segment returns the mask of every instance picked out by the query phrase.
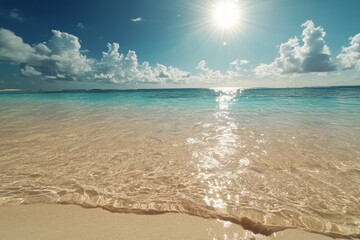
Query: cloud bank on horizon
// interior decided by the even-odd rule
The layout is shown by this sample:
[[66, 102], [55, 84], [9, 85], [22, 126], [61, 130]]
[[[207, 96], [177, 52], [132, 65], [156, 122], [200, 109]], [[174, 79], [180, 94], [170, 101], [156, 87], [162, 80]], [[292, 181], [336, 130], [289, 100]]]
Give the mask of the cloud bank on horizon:
[[[201, 60], [195, 68], [198, 74], [193, 74], [173, 66], [167, 66], [159, 63], [152, 67], [148, 61], [139, 62], [136, 52], [131, 50], [126, 54], [121, 53], [119, 43], [107, 43], [107, 51], [103, 52], [101, 59], [88, 58], [81, 49], [80, 40], [74, 35], [56, 30], [52, 30], [52, 36], [48, 41], [31, 45], [24, 42], [22, 38], [10, 30], [4, 28], [0, 29], [0, 61], [15, 64], [21, 66], [20, 74], [25, 77], [33, 77], [51, 81], [90, 81], [123, 85], [138, 84], [164, 84], [168, 83], [175, 84], [179, 83], [184, 84], [196, 81], [204, 83], [234, 81], [241, 79], [258, 78], [273, 76], [341, 71], [352, 70], [360, 71], [360, 33], [350, 37], [350, 42], [348, 46], [343, 46], [340, 53], [334, 60], [331, 56], [331, 52], [325, 41], [326, 31], [320, 26], [315, 26], [314, 21], [309, 20], [302, 24], [303, 29], [301, 41], [296, 37], [290, 38], [287, 42], [280, 44], [278, 55], [271, 64], [263, 64], [250, 68], [249, 61], [237, 59], [229, 63], [229, 71], [223, 72], [207, 67], [206, 60]], [[14, 18], [18, 16], [15, 11]]]

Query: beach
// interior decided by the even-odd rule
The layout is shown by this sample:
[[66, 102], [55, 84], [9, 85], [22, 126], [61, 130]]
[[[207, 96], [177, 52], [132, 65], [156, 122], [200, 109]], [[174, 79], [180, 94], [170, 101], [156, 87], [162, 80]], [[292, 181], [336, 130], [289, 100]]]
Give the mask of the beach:
[[[298, 239], [359, 238], [360, 154], [358, 147], [360, 143], [360, 87], [331, 87], [325, 88], [273, 89], [250, 89], [232, 88], [210, 89], [165, 89], [161, 90], [24, 92], [0, 93], [0, 218], [2, 239], [21, 239], [21, 234], [47, 240], [49, 235], [64, 239], [109, 239], [116, 235], [126, 239], [160, 239], [212, 239], [207, 229], [211, 229], [216, 239], [237, 239], [249, 239], [254, 236], [258, 239], [290, 239], [310, 233], [317, 234]], [[60, 234], [77, 234], [82, 237], [65, 236]], [[58, 221], [53, 226], [50, 221]]]
[[307, 1], [228, 0], [118, 1], [111, 0], [67, 1], [0, 0], [0, 240], [119, 240], [177, 240], [351, 240], [360, 238], [360, 31], [360, 0], [334, 1], [327, 0]]
[[215, 239], [282, 240], [288, 239], [297, 240], [305, 239], [312, 240], [329, 240], [333, 238], [298, 230], [288, 230], [275, 233], [269, 238], [259, 234], [255, 234], [229, 222], [211, 219], [204, 219], [197, 217], [171, 213], [158, 215], [115, 214], [99, 209], [85, 209], [78, 206], [64, 205], [22, 205], [0, 208], [0, 239], [17, 240], [21, 239], [34, 240], [53, 239], [51, 240], [74, 239], [86, 239], [90, 240], [97, 239], [127, 239], [131, 240], [150, 239], [190, 239]]

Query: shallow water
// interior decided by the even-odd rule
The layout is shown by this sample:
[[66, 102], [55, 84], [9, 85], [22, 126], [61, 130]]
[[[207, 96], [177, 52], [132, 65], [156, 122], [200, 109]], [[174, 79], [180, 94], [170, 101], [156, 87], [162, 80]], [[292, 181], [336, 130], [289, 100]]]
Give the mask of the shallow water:
[[225, 219], [238, 223], [251, 230], [265, 234], [285, 228], [299, 228], [332, 236], [353, 237], [360, 236], [360, 115], [360, 87], [338, 87], [332, 88], [278, 89], [197, 89], [53, 92], [49, 93], [0, 93], [0, 206], [33, 203], [61, 203], [76, 204], [88, 207], [101, 207], [110, 211], [152, 214], [167, 212], [180, 212], [198, 216]]

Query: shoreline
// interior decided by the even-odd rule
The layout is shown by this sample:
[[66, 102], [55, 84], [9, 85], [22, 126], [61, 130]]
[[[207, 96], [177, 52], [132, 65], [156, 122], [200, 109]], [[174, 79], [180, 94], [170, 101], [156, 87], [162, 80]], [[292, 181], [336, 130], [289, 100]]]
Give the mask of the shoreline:
[[79, 92], [94, 93], [105, 92], [103, 93], [112, 92], [137, 91], [151, 91], [162, 90], [160, 91], [169, 90], [171, 91], [176, 90], [195, 90], [204, 89], [208, 90], [219, 89], [244, 89], [242, 90], [250, 89], [263, 90], [269, 89], [273, 90], [280, 89], [310, 89], [333, 88], [345, 88], [360, 87], [359, 83], [354, 85], [331, 85], [299, 86], [285, 86], [281, 87], [261, 86], [219, 86], [197, 87], [181, 87], [159, 88], [92, 88], [86, 89], [88, 88], [70, 89], [15, 89], [17, 88], [11, 89], [0, 89], [0, 93], [10, 93], [14, 92], [27, 93], [60, 93], [58, 92], [74, 93]]
[[204, 219], [200, 217], [185, 215], [187, 214], [170, 213], [155, 215], [140, 215], [128, 213], [114, 213], [98, 208], [91, 208], [89, 209], [74, 205], [50, 204], [41, 204], [39, 205], [26, 205], [6, 206], [0, 207], [0, 239], [6, 239], [10, 240], [14, 239], [55, 239], [131, 239], [135, 240], [144, 239], [240, 239], [279, 240], [292, 239], [327, 240], [334, 239], [324, 235], [306, 232], [301, 230], [291, 229], [277, 232], [268, 237], [245, 230], [239, 225], [225, 221], [213, 219]]

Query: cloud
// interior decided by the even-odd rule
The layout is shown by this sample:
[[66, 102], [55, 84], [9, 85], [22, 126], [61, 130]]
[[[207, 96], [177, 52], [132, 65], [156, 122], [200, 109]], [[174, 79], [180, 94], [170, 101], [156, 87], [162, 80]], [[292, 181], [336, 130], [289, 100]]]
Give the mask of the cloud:
[[120, 52], [120, 45], [117, 43], [107, 43], [107, 50], [103, 52], [101, 59], [91, 59], [86, 56], [86, 52], [81, 49], [80, 40], [75, 36], [71, 34], [55, 30], [53, 30], [51, 38], [47, 41], [31, 45], [24, 43], [22, 39], [11, 31], [4, 29], [0, 29], [0, 61], [10, 62], [21, 66], [21, 74], [26, 77], [37, 77], [44, 80], [51, 81], [82, 81], [118, 84], [125, 85], [150, 84], [180, 84], [193, 83], [199, 81], [199, 83], [221, 83], [234, 80], [243, 79], [249, 71], [247, 67], [249, 62], [246, 60], [237, 59], [231, 62], [228, 71], [223, 72], [209, 68], [204, 60], [200, 61], [197, 67], [201, 75], [193, 76], [188, 72], [173, 66], [167, 66], [159, 63], [153, 66], [146, 61], [140, 62], [135, 51], [130, 50], [125, 54]]
[[48, 41], [31, 46], [23, 42], [23, 40], [12, 32], [5, 29], [0, 29], [0, 60], [8, 62], [23, 65], [21, 72], [23, 76], [37, 76], [46, 80], [77, 81], [96, 81], [117, 84], [129, 84], [150, 83], [154, 84], [165, 83], [184, 83], [189, 79], [190, 74], [175, 67], [158, 64], [153, 68], [148, 62], [139, 63], [136, 52], [131, 50], [125, 55], [119, 52], [120, 45], [117, 43], [107, 44], [108, 52], [103, 52], [101, 60], [92, 59], [88, 59], [83, 53], [79, 39], [73, 35], [55, 30], [52, 31], [52, 36]]
[[230, 64], [230, 71], [235, 72], [241, 72], [245, 71], [245, 72], [248, 70], [244, 69], [245, 64], [246, 65], [250, 63], [249, 62], [248, 60], [243, 60], [237, 59], [233, 61]]
[[21, 14], [18, 9], [14, 8], [15, 9], [11, 9], [9, 13], [9, 17], [16, 20], [20, 22], [23, 22], [24, 21], [24, 17]]
[[190, 78], [191, 74], [187, 72], [181, 70], [175, 67], [171, 66], [167, 67], [167, 66], [161, 64], [157, 64], [156, 68], [154, 70], [154, 74], [153, 76], [157, 78], [165, 79], [166, 82], [173, 82], [177, 83], [186, 82], [185, 80], [188, 78]]
[[135, 84], [142, 83], [151, 83], [155, 84], [164, 83], [180, 83], [185, 82], [190, 75], [186, 72], [171, 66], [168, 67], [159, 63], [155, 67], [151, 67], [149, 63], [146, 61], [140, 64], [137, 57], [136, 52], [130, 50], [125, 56], [119, 52], [120, 46], [118, 43], [108, 43], [107, 45], [108, 51], [104, 52], [101, 60], [96, 63], [95, 79], [106, 82], [121, 84], [131, 83]]
[[248, 60], [244, 60], [236, 59], [230, 63], [230, 70], [223, 72], [209, 68], [205, 60], [201, 60], [198, 64], [196, 68], [200, 71], [200, 75], [199, 77], [202, 82], [209, 83], [219, 83], [228, 81], [232, 81], [243, 80], [249, 71], [247, 67], [245, 67], [249, 62]]
[[79, 22], [76, 26], [78, 27], [76, 28], [83, 29], [85, 28], [85, 25], [83, 23]]
[[139, 18], [134, 18], [130, 20], [133, 22], [139, 22], [144, 21], [146, 20], [141, 17], [137, 17]]
[[302, 45], [297, 37], [291, 38], [287, 42], [280, 45], [279, 52], [279, 57], [276, 58], [272, 64], [261, 64], [254, 70], [256, 74], [260, 76], [299, 73], [322, 72], [327, 72], [334, 71], [336, 68], [334, 63], [331, 58], [331, 54], [329, 48], [326, 44], [324, 38], [326, 34], [325, 30], [321, 27], [315, 27], [314, 23], [310, 19], [301, 25], [304, 29], [302, 33]]
[[6, 29], [0, 28], [0, 60], [5, 61], [7, 61], [15, 63], [22, 63], [28, 61], [31, 55], [35, 52], [33, 48], [29, 45], [23, 42], [23, 40], [19, 37], [15, 35], [12, 31]]
[[249, 61], [244, 59], [243, 60], [237, 59], [230, 63], [232, 65], [245, 65], [249, 63]]
[[201, 60], [198, 64], [196, 68], [197, 69], [200, 71], [200, 79], [205, 82], [221, 82], [225, 77], [220, 71], [211, 69], [206, 66], [207, 65], [205, 60]]
[[30, 76], [38, 76], [42, 75], [42, 73], [38, 71], [36, 71], [33, 67], [29, 66], [26, 66], [22, 69], [21, 70], [22, 75], [27, 77]]
[[54, 30], [52, 32], [53, 34], [49, 41], [32, 46], [24, 43], [22, 39], [14, 34], [13, 32], [6, 29], [0, 29], [0, 60], [13, 63], [25, 65], [25, 66], [21, 71], [24, 76], [38, 76], [42, 75], [55, 77], [64, 75], [67, 80], [72, 80], [83, 79], [86, 73], [91, 72], [91, 61], [79, 52], [81, 47], [78, 38], [73, 35]]
[[[45, 63], [45, 70], [52, 75], [59, 74], [63, 74], [66, 76], [71, 78], [84, 76], [84, 74], [91, 71], [91, 60], [87, 59], [86, 56], [81, 54], [80, 50], [81, 46], [79, 40], [76, 36], [66, 33], [54, 30], [52, 30], [53, 35], [50, 40], [46, 44], [46, 48], [47, 46], [50, 51], [48, 60], [41, 63]], [[51, 69], [48, 68], [47, 64], [50, 64]]]
[[226, 73], [228, 79], [234, 80], [238, 80], [242, 79], [247, 76], [248, 76], [250, 72], [248, 67], [249, 61], [244, 59], [240, 60], [241, 59], [236, 59], [230, 63], [230, 71], [229, 69]]
[[342, 47], [342, 51], [341, 52], [337, 57], [339, 68], [343, 70], [360, 70], [360, 33], [358, 33], [358, 34], [352, 37], [350, 37], [350, 46], [346, 47]]

